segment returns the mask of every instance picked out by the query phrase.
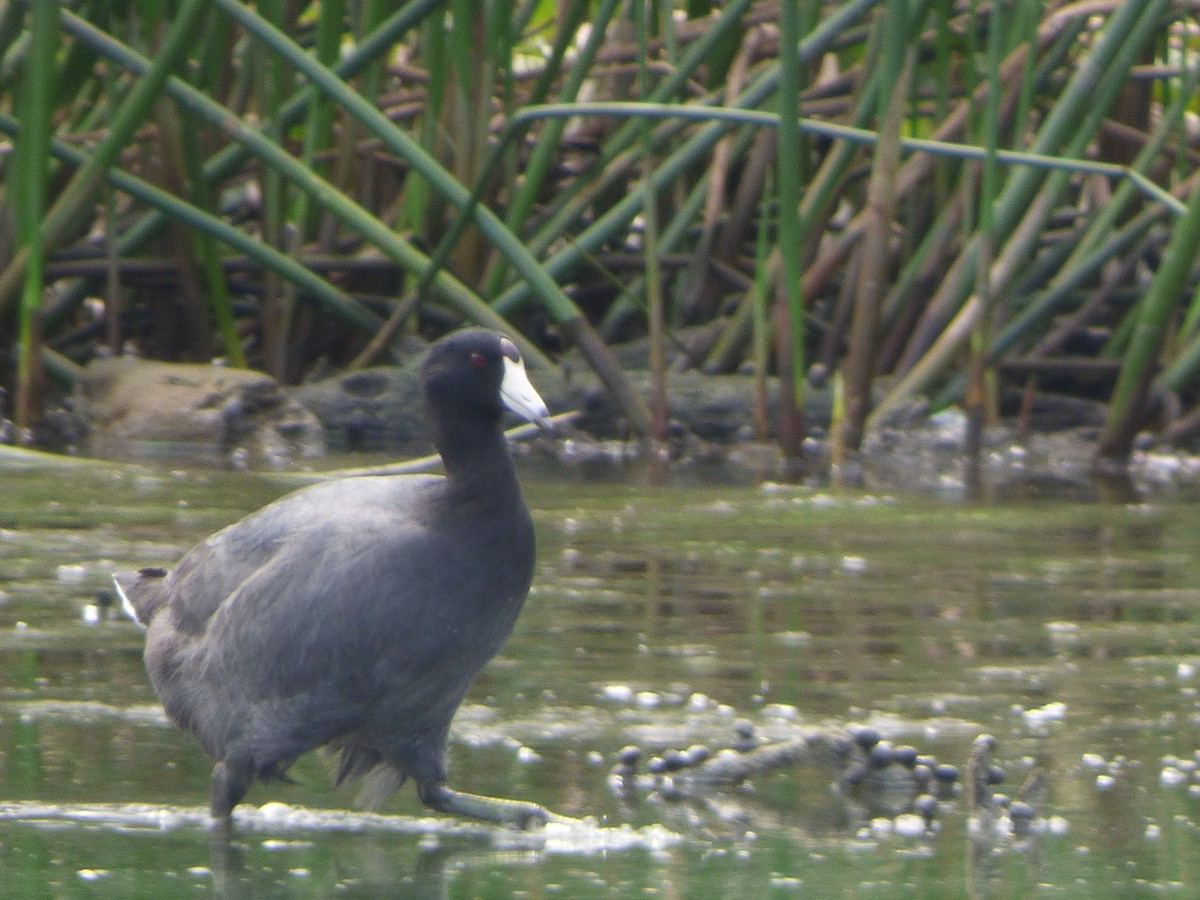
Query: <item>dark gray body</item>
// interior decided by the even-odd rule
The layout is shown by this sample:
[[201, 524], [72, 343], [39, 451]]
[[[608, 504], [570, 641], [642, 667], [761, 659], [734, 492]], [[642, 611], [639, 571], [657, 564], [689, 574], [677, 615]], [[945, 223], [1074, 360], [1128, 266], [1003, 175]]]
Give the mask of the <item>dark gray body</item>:
[[426, 418], [447, 475], [375, 477], [326, 482], [291, 494], [217, 533], [188, 553], [171, 572], [155, 567], [114, 576], [125, 607], [148, 629], [145, 656], [148, 673], [170, 717], [191, 733], [214, 759], [210, 811], [225, 826], [255, 778], [281, 777], [300, 753], [328, 744], [342, 749], [338, 781], [379, 768], [369, 790], [376, 804], [410, 776], [423, 803], [443, 812], [521, 826], [549, 819], [540, 805], [455, 791], [446, 784], [444, 749], [451, 718], [477, 673], [505, 641], [529, 589], [534, 559], [534, 533], [500, 424], [505, 408], [539, 423], [547, 416], [546, 406], [530, 383], [517, 346], [502, 334], [470, 328], [437, 340], [422, 363], [421, 380]]
[[450, 720], [481, 667], [496, 653], [510, 631], [530, 585], [535, 557], [531, 519], [512, 478], [497, 478], [498, 483], [454, 486], [439, 475], [352, 478], [317, 485], [292, 493], [219, 532], [189, 552], [168, 575], [156, 569], [117, 578], [120, 586], [148, 630], [144, 660], [154, 686], [171, 718], [195, 736], [210, 756], [239, 770], [249, 766], [260, 779], [281, 775], [301, 753], [329, 743], [344, 748], [339, 781], [382, 763], [422, 783], [445, 782], [443, 755]]

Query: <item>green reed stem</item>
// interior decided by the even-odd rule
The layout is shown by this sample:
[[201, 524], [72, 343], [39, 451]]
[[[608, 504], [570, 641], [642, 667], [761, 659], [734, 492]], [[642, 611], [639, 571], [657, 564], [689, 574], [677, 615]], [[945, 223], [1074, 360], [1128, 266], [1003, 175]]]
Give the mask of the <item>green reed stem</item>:
[[52, 100], [55, 85], [56, 61], [60, 38], [57, 0], [44, 0], [32, 8], [30, 14], [31, 43], [26, 56], [19, 101], [24, 129], [18, 149], [17, 183], [22, 187], [15, 199], [21, 250], [25, 255], [25, 270], [13, 277], [23, 276], [19, 308], [17, 393], [14, 419], [20, 433], [25, 434], [39, 416], [38, 380], [39, 322], [43, 284], [44, 249], [41, 232], [46, 186], [49, 172]]
[[[108, 131], [88, 158], [88, 163], [76, 173], [46, 214], [41, 226], [39, 240], [44, 251], [58, 246], [95, 200], [106, 170], [115, 162], [120, 150], [129, 143], [135, 130], [145, 119], [171, 73], [184, 57], [210, 8], [207, 0], [183, 0], [176, 17], [170, 23], [156, 57], [119, 107]], [[31, 240], [0, 273], [0, 320], [4, 317], [28, 266]], [[36, 14], [43, 3], [31, 4]]]

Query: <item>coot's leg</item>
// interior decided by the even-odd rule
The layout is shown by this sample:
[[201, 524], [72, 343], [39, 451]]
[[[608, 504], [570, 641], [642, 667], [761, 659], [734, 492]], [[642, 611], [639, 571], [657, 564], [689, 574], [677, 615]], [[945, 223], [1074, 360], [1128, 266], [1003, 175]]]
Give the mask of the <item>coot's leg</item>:
[[427, 781], [418, 783], [418, 795], [423, 804], [438, 811], [454, 815], [515, 826], [523, 828], [546, 824], [552, 816], [547, 809], [535, 803], [497, 798], [456, 791], [446, 786], [445, 782]]
[[210, 813], [213, 818], [226, 823], [230, 820], [233, 808], [241, 801], [254, 779], [254, 768], [251, 759], [230, 756], [216, 764], [213, 770]]

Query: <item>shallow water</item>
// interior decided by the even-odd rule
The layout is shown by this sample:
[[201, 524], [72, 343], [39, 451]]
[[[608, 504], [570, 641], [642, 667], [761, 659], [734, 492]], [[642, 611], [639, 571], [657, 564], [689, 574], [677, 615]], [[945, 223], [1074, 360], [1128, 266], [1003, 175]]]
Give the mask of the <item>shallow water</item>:
[[[213, 889], [230, 896], [640, 896], [720, 897], [1194, 896], [1200, 881], [1200, 698], [1200, 506], [1182, 497], [1110, 505], [1048, 499], [981, 504], [782, 488], [649, 487], [524, 479], [540, 536], [535, 588], [511, 641], [479, 680], [456, 721], [451, 750], [452, 784], [463, 789], [540, 801], [566, 817], [587, 818], [527, 834], [425, 815], [407, 787], [378, 816], [352, 812], [353, 791], [331, 789], [325, 762], [315, 754], [301, 759], [291, 773], [300, 784], [256, 786], [239, 810], [232, 843], [211, 836], [204, 816], [210, 764], [192, 742], [166, 722], [141, 667], [139, 630], [92, 607], [112, 568], [171, 563], [197, 539], [287, 490], [281, 481], [252, 475], [85, 466], [67, 469], [31, 466], [0, 471], [0, 862], [5, 896], [175, 896]], [[750, 788], [668, 802], [650, 788], [621, 793], [609, 787], [608, 773], [621, 746], [635, 743], [650, 753], [697, 744], [729, 747], [738, 718], [750, 719], [761, 737], [785, 740], [812, 726], [874, 725], [887, 737], [961, 766], [977, 734], [992, 733], [1010, 793], [1034, 766], [1045, 773], [1049, 791], [1033, 839], [973, 839], [962, 800], [943, 804], [933, 831], [917, 833], [866, 797], [834, 789], [832, 773], [807, 766], [758, 777]]]

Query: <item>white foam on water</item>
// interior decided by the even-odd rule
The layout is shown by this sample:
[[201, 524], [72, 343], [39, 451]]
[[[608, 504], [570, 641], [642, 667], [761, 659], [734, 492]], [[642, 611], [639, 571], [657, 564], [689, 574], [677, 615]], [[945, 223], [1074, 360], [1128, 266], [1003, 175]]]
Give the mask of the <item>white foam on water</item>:
[[[271, 801], [259, 807], [243, 804], [234, 811], [234, 832], [250, 833], [263, 832], [281, 833], [370, 832], [487, 839], [499, 849], [539, 850], [547, 853], [588, 855], [637, 849], [659, 851], [683, 842], [683, 837], [658, 824], [635, 828], [628, 825], [604, 826], [591, 819], [556, 817], [543, 827], [526, 831], [441, 817], [419, 817], [327, 809], [311, 809]], [[18, 821], [42, 827], [80, 826], [118, 830], [162, 831], [211, 828], [213, 823], [205, 807], [177, 807], [146, 804], [53, 804], [36, 801], [0, 801], [0, 821]]]
[[169, 721], [162, 707], [157, 704], [122, 706], [95, 701], [49, 700], [8, 702], [4, 705], [23, 721], [66, 721], [74, 723], [95, 722], [108, 719], [116, 719], [138, 724], [169, 725]]

